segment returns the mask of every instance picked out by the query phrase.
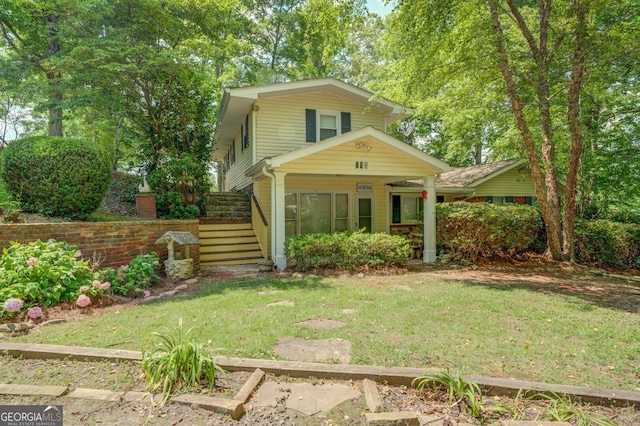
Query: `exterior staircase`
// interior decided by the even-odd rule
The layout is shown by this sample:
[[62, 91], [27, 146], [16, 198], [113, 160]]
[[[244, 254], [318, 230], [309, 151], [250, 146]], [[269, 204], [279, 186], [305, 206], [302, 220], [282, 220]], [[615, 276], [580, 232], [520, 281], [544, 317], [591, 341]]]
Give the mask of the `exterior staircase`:
[[205, 197], [206, 207], [206, 217], [201, 219], [199, 227], [200, 251], [200, 266], [238, 265], [243, 264], [256, 264], [264, 258], [251, 223], [251, 202], [248, 195], [241, 194], [213, 193]]
[[210, 193], [205, 196], [206, 218], [212, 221], [225, 222], [229, 223], [238, 222], [251, 222], [251, 202], [248, 194], [226, 193]]

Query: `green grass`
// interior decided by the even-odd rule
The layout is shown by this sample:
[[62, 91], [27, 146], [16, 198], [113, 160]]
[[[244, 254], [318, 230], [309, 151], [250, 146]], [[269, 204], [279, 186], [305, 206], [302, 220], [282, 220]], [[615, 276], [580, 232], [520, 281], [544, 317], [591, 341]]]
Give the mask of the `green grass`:
[[[186, 327], [198, 326], [193, 333], [195, 338], [213, 348], [227, 348], [221, 354], [233, 357], [274, 358], [273, 349], [278, 337], [291, 336], [315, 339], [342, 338], [352, 342], [351, 363], [388, 366], [443, 367], [460, 373], [585, 386], [632, 390], [640, 390], [640, 332], [638, 313], [633, 313], [577, 295], [512, 285], [487, 285], [435, 279], [424, 274], [409, 274], [393, 277], [288, 279], [280, 280], [265, 279], [213, 284], [200, 294], [146, 304], [60, 325], [47, 327], [14, 341], [141, 350], [142, 345], [150, 345], [152, 332], [172, 332], [182, 317]], [[320, 317], [343, 321], [347, 325], [331, 330], [315, 330], [294, 324], [301, 321]], [[295, 307], [267, 307], [268, 302], [294, 300]], [[355, 308], [355, 313], [343, 313], [343, 308]], [[257, 293], [268, 290], [280, 292], [263, 295]], [[409, 286], [411, 291], [393, 286]]]

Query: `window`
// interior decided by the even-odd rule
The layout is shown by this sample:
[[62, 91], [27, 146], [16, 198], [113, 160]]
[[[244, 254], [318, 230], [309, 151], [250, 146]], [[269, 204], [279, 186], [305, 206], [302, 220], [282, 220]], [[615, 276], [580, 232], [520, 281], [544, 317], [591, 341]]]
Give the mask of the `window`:
[[421, 219], [421, 215], [424, 209], [424, 201], [421, 196], [405, 195], [392, 195], [392, 223], [409, 223], [418, 221]]
[[445, 197], [442, 195], [437, 195], [436, 198], [436, 202], [439, 203], [444, 203]]
[[334, 229], [336, 232], [345, 231], [349, 230], [349, 195], [341, 193], [334, 195], [335, 200], [334, 207], [335, 205], [334, 218]]
[[421, 197], [402, 197], [402, 218], [404, 222], [411, 221], [418, 221], [420, 214], [423, 210], [424, 203]]
[[286, 193], [285, 196], [285, 238], [288, 238], [297, 234], [298, 232], [298, 216], [297, 193]]
[[314, 109], [305, 109], [306, 127], [306, 142], [315, 142], [330, 138], [351, 131], [351, 112], [342, 112], [318, 111]]
[[507, 196], [505, 197], [504, 198], [504, 202], [510, 204], [512, 204], [516, 201], [514, 201], [514, 197], [512, 196]]
[[349, 230], [350, 225], [350, 217], [349, 194], [345, 193], [301, 193], [289, 193], [285, 194], [285, 239], [297, 234], [322, 233], [329, 233]]
[[338, 133], [338, 120], [337, 115], [320, 114], [319, 127], [319, 140], [324, 140], [336, 136]]
[[242, 128], [241, 126], [242, 147], [242, 152], [244, 152], [244, 150], [248, 148], [249, 144], [249, 131], [248, 133], [249, 125], [249, 115], [246, 115], [245, 120], [245, 124]]
[[321, 233], [331, 233], [331, 194], [323, 193], [301, 193], [299, 202], [300, 212], [300, 234]]

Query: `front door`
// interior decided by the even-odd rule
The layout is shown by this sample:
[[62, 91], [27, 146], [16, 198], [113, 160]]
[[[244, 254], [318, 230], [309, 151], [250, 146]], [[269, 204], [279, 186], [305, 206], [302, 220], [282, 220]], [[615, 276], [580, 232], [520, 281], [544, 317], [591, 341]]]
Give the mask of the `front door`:
[[365, 229], [365, 232], [370, 233], [375, 232], [374, 195], [355, 194], [355, 207], [356, 211], [355, 217], [356, 221], [355, 226], [356, 229]]

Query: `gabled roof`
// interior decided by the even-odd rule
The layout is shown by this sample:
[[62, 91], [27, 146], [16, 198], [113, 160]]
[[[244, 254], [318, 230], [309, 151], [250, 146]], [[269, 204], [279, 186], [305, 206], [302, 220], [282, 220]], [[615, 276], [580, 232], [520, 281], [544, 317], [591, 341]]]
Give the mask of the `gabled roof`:
[[226, 144], [237, 132], [256, 100], [315, 92], [319, 91], [337, 96], [373, 109], [382, 111], [389, 119], [390, 124], [400, 119], [412, 115], [415, 111], [402, 105], [377, 96], [371, 92], [333, 78], [314, 79], [272, 84], [268, 85], [233, 88], [225, 89], [219, 113], [214, 137], [220, 147]]
[[474, 187], [498, 175], [506, 172], [526, 162], [524, 159], [511, 159], [500, 161], [453, 169], [452, 171], [441, 174], [436, 181], [436, 186], [443, 188], [450, 187], [454, 188], [469, 187]]
[[425, 164], [434, 173], [440, 173], [451, 169], [448, 164], [420, 150], [397, 139], [390, 135], [371, 126], [362, 128], [311, 144], [306, 146], [274, 157], [266, 158], [247, 171], [247, 176], [252, 177], [256, 177], [265, 166], [271, 170], [282, 166], [288, 163], [308, 156], [352, 141], [356, 141], [368, 137], [384, 143], [410, 157]]
[[[523, 159], [509, 159], [495, 162], [456, 168], [450, 171], [443, 173], [437, 178], [435, 184], [438, 189], [452, 188], [468, 188], [472, 189], [477, 186], [497, 176], [521, 165], [527, 162]], [[403, 187], [423, 187], [422, 180], [417, 179], [394, 183], [394, 186]]]

